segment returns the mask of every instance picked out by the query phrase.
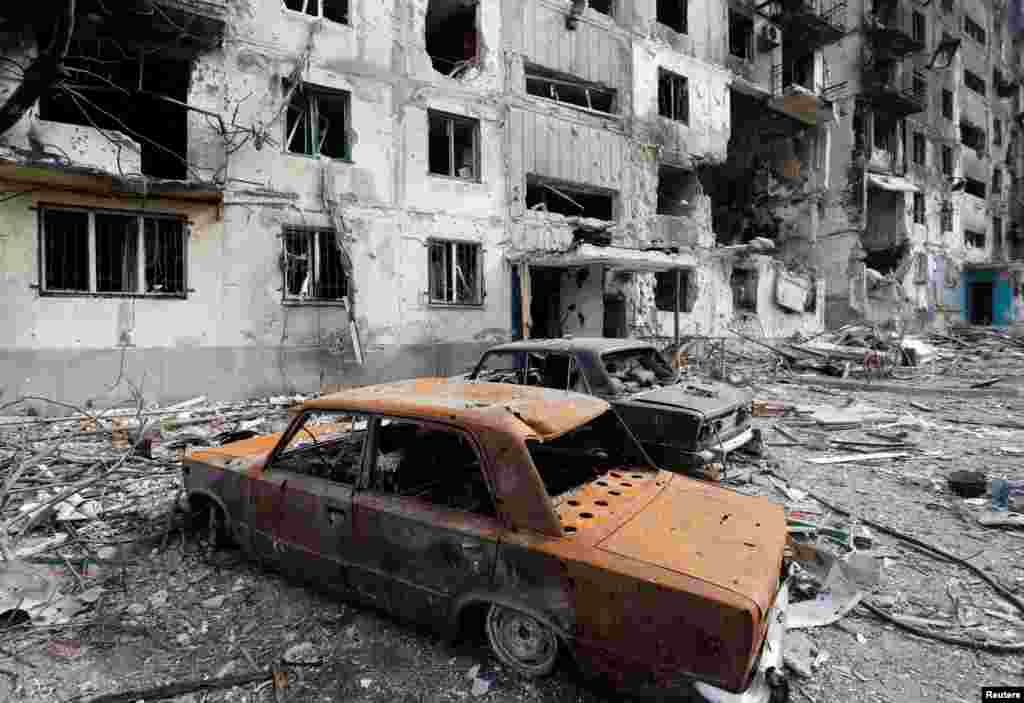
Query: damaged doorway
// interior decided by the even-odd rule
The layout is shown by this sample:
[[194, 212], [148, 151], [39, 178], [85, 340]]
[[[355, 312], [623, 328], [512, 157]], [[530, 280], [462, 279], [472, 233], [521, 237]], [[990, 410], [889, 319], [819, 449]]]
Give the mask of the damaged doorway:
[[530, 267], [530, 314], [531, 324], [528, 337], [538, 339], [557, 338], [562, 336], [562, 324], [560, 312], [562, 278], [568, 273], [567, 269], [544, 267]]
[[988, 326], [993, 323], [994, 284], [990, 281], [972, 283], [968, 289], [968, 302], [969, 319], [972, 325]]

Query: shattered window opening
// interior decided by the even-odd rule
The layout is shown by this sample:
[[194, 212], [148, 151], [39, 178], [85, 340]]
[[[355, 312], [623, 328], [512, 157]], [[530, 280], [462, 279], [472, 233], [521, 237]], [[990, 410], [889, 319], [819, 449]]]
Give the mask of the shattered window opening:
[[922, 166], [925, 165], [926, 159], [926, 143], [925, 136], [920, 133], [915, 133], [913, 136], [913, 153], [912, 157], [914, 163]]
[[482, 255], [482, 247], [479, 243], [432, 239], [428, 241], [429, 257], [429, 300], [431, 304], [446, 305], [465, 305], [478, 306], [483, 304]]
[[434, 70], [446, 76], [459, 77], [470, 67], [478, 63], [480, 41], [477, 28], [477, 0], [429, 0], [425, 23], [425, 44]]
[[657, 214], [675, 216], [687, 216], [691, 214], [695, 198], [700, 196], [700, 184], [695, 173], [666, 165], [660, 165], [658, 171], [657, 203], [656, 210]]
[[479, 180], [479, 120], [428, 110], [429, 156], [429, 173], [467, 180]]
[[993, 143], [996, 147], [1002, 145], [1002, 123], [1000, 119], [996, 118], [993, 123]]
[[369, 425], [367, 416], [339, 411], [313, 411], [305, 414], [298, 428], [290, 438], [286, 446], [272, 463], [271, 470], [307, 475], [345, 485], [354, 485], [358, 478]]
[[921, 193], [913, 193], [913, 220], [915, 224], [925, 224], [925, 196]]
[[579, 80], [574, 77], [548, 70], [533, 64], [526, 64], [525, 71], [526, 92], [531, 95], [603, 113], [613, 114], [617, 111], [616, 100], [617, 92], [613, 89]]
[[611, 192], [579, 185], [551, 181], [529, 174], [526, 180], [525, 204], [528, 209], [564, 215], [610, 221], [614, 219], [615, 198]]
[[965, 68], [963, 72], [963, 82], [966, 87], [979, 95], [983, 97], [986, 95], [986, 84], [983, 78]]
[[985, 151], [986, 136], [985, 132], [982, 128], [965, 121], [960, 124], [961, 138], [961, 143], [966, 146], [980, 152]]
[[599, 479], [606, 472], [623, 468], [623, 464], [633, 464], [628, 471], [651, 474], [646, 461], [613, 412], [608, 411], [591, 421], [552, 441], [544, 442], [528, 440], [527, 445], [531, 459], [553, 504], [557, 506], [565, 499], [566, 494], [586, 484]]
[[679, 311], [689, 313], [693, 311], [694, 303], [691, 287], [692, 283], [691, 278], [693, 271], [685, 269], [680, 271], [679, 282], [679, 289], [676, 288], [676, 271], [656, 272], [655, 298], [656, 308], [660, 311], [674, 313], [677, 293], [679, 298]]
[[613, 0], [588, 0], [588, 6], [593, 10], [599, 13], [609, 16], [613, 16], [614, 5]]
[[940, 217], [940, 227], [942, 232], [953, 232], [953, 209], [951, 201], [945, 201], [942, 206]]
[[668, 27], [681, 34], [688, 34], [688, 0], [657, 0], [656, 15], [656, 20], [660, 23]]
[[997, 197], [1001, 195], [1002, 189], [1002, 170], [998, 167], [994, 167], [991, 185], [992, 195]]
[[690, 109], [687, 78], [659, 67], [658, 84], [658, 103], [659, 115], [684, 124], [689, 124]]
[[1001, 217], [995, 216], [992, 220], [992, 230], [994, 246], [996, 250], [996, 253], [1001, 253], [1000, 250], [1002, 246], [1003, 238], [1003, 221]]
[[926, 44], [926, 20], [925, 15], [917, 11], [913, 11], [912, 30], [912, 35], [914, 40], [923, 44]]
[[463, 432], [414, 421], [395, 418], [382, 418], [377, 430], [369, 490], [401, 498], [415, 499], [444, 508], [495, 518], [497, 513], [489, 484], [483, 472], [483, 466], [474, 443]]
[[945, 119], [950, 120], [954, 120], [953, 111], [953, 92], [947, 89], [942, 89], [942, 114]]
[[972, 248], [984, 248], [986, 243], [986, 236], [984, 232], [977, 231], [973, 230], [965, 229], [964, 234], [965, 245]]
[[980, 198], [985, 198], [986, 196], [987, 187], [985, 183], [979, 180], [968, 177], [965, 180], [964, 193]]
[[348, 24], [348, 15], [349, 11], [348, 0], [283, 0], [283, 5], [287, 9], [315, 17], [319, 17], [342, 24]]
[[895, 151], [896, 146], [897, 128], [897, 120], [888, 117], [880, 113], [874, 113], [873, 143], [875, 148], [887, 151]]
[[942, 158], [942, 170], [944, 175], [952, 177], [954, 172], [953, 157], [953, 151], [952, 147], [946, 146], [942, 146], [941, 156]]
[[748, 61], [753, 59], [753, 40], [754, 24], [751, 18], [743, 14], [729, 10], [729, 49], [731, 55]]
[[333, 229], [321, 229], [288, 227], [282, 231], [283, 249], [284, 299], [290, 301], [329, 302], [346, 301], [348, 294], [348, 276], [345, 271], [336, 233]]
[[631, 394], [650, 388], [675, 384], [677, 379], [675, 371], [656, 348], [646, 347], [601, 354], [601, 362], [608, 377], [607, 381], [615, 394], [627, 393]]
[[[302, 82], [293, 93], [287, 110], [285, 142], [288, 153], [316, 157], [321, 156], [351, 161], [350, 145], [348, 140], [350, 97], [348, 92], [322, 88]], [[286, 95], [290, 86], [285, 80], [282, 85]]]
[[758, 275], [756, 270], [750, 269], [734, 268], [730, 280], [735, 310], [757, 311], [757, 295]]
[[[40, 229], [42, 240], [41, 293], [71, 293], [109, 295], [156, 295], [186, 297], [185, 272], [185, 227], [183, 221], [175, 217], [48, 207], [40, 210]], [[90, 271], [90, 258], [96, 263]]]

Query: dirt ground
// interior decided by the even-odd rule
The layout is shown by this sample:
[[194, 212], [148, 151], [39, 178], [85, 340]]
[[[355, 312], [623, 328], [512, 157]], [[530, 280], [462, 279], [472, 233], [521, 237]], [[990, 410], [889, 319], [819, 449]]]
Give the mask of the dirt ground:
[[[106, 588], [91, 611], [60, 627], [0, 627], [0, 701], [82, 701], [100, 693], [151, 687], [200, 677], [243, 673], [274, 666], [289, 651], [322, 664], [292, 668], [283, 701], [569, 701], [592, 702], [625, 699], [590, 689], [563, 667], [545, 681], [525, 681], [502, 669], [479, 641], [450, 645], [431, 634], [374, 611], [337, 602], [247, 563], [238, 552], [223, 549], [208, 557], [201, 541], [177, 533], [124, 546], [114, 561], [83, 572], [84, 586], [99, 584]], [[793, 486], [816, 492], [848, 510], [941, 547], [977, 565], [1020, 595], [1024, 589], [1024, 530], [983, 527], [976, 521], [977, 506], [966, 505], [947, 490], [945, 475], [960, 468], [985, 470], [990, 476], [1021, 477], [1024, 430], [961, 423], [1023, 420], [1024, 399], [1001, 396], [915, 395], [839, 389], [812, 383], [758, 385], [757, 397], [802, 405], [891, 412], [915, 445], [907, 459], [816, 465], [806, 459], [840, 452], [785, 446], [769, 447], [770, 458]], [[804, 631], [819, 651], [819, 665], [807, 679], [791, 675], [793, 701], [833, 702], [979, 701], [982, 685], [1024, 685], [1024, 655], [989, 653], [923, 638], [900, 630], [859, 606], [837, 624]], [[867, 598], [892, 604], [892, 611], [949, 624], [945, 631], [982, 633], [991, 640], [1024, 641], [1024, 616], [998, 598], [986, 584], [966, 570], [921, 554], [900, 541], [875, 533], [875, 551], [883, 563], [880, 585]], [[181, 702], [275, 701], [272, 687], [255, 683], [228, 690], [187, 695], [173, 700]], [[731, 488], [786, 500], [762, 480]], [[779, 418], [755, 418], [772, 445], [787, 441], [771, 429]], [[860, 429], [829, 432], [832, 438], [871, 440]], [[164, 525], [139, 522], [136, 529], [160, 533]], [[68, 579], [63, 566], [50, 566]]]

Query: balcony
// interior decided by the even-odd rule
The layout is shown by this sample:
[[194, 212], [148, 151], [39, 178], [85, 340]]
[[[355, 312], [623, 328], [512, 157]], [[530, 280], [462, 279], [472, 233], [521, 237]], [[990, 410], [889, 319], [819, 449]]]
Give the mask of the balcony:
[[76, 25], [75, 39], [113, 41], [121, 45], [129, 44], [146, 48], [160, 47], [164, 52], [169, 51], [184, 59], [191, 58], [199, 53], [217, 48], [223, 41], [227, 12], [227, 0], [158, 0], [144, 12], [142, 4], [124, 8], [125, 2], [113, 3], [108, 0], [105, 4], [99, 0], [79, 0], [80, 14], [87, 19]]
[[910, 69], [910, 65], [897, 70], [893, 67], [865, 67], [862, 77], [862, 95], [874, 104], [876, 110], [883, 111], [895, 117], [905, 117], [925, 110], [927, 98], [927, 81], [923, 72]]
[[871, 39], [877, 52], [896, 58], [923, 51], [925, 47], [924, 41], [914, 31], [914, 12], [910, 6], [893, 1], [874, 0], [873, 9], [865, 13], [864, 22], [865, 31]]
[[772, 69], [772, 97], [770, 105], [776, 111], [809, 126], [827, 125], [835, 120], [834, 100], [842, 96], [846, 83], [835, 84], [826, 88], [814, 82], [809, 75], [801, 75], [792, 70], [785, 70], [782, 64], [775, 64]]
[[846, 18], [847, 4], [846, 0], [767, 0], [756, 7], [760, 14], [781, 27], [786, 40], [809, 49], [815, 49], [835, 42], [842, 38], [846, 30]]

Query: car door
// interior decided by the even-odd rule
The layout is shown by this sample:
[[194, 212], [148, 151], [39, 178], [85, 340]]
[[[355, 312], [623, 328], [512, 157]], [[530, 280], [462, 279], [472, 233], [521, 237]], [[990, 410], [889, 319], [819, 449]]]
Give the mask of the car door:
[[358, 545], [359, 563], [352, 573], [354, 586], [364, 597], [410, 619], [435, 624], [447, 616], [452, 599], [469, 590], [488, 588], [491, 584], [498, 542], [503, 529], [494, 509], [493, 496], [478, 445], [469, 434], [444, 425], [384, 417], [375, 427], [369, 457], [367, 483], [355, 497], [353, 539]]
[[363, 466], [368, 425], [368, 417], [352, 413], [314, 411], [305, 414], [281, 451], [271, 458], [268, 472], [271, 478], [265, 491], [276, 485], [272, 546], [273, 559], [287, 575], [333, 591], [343, 592], [349, 590], [348, 569], [352, 556], [352, 503], [355, 486]]

